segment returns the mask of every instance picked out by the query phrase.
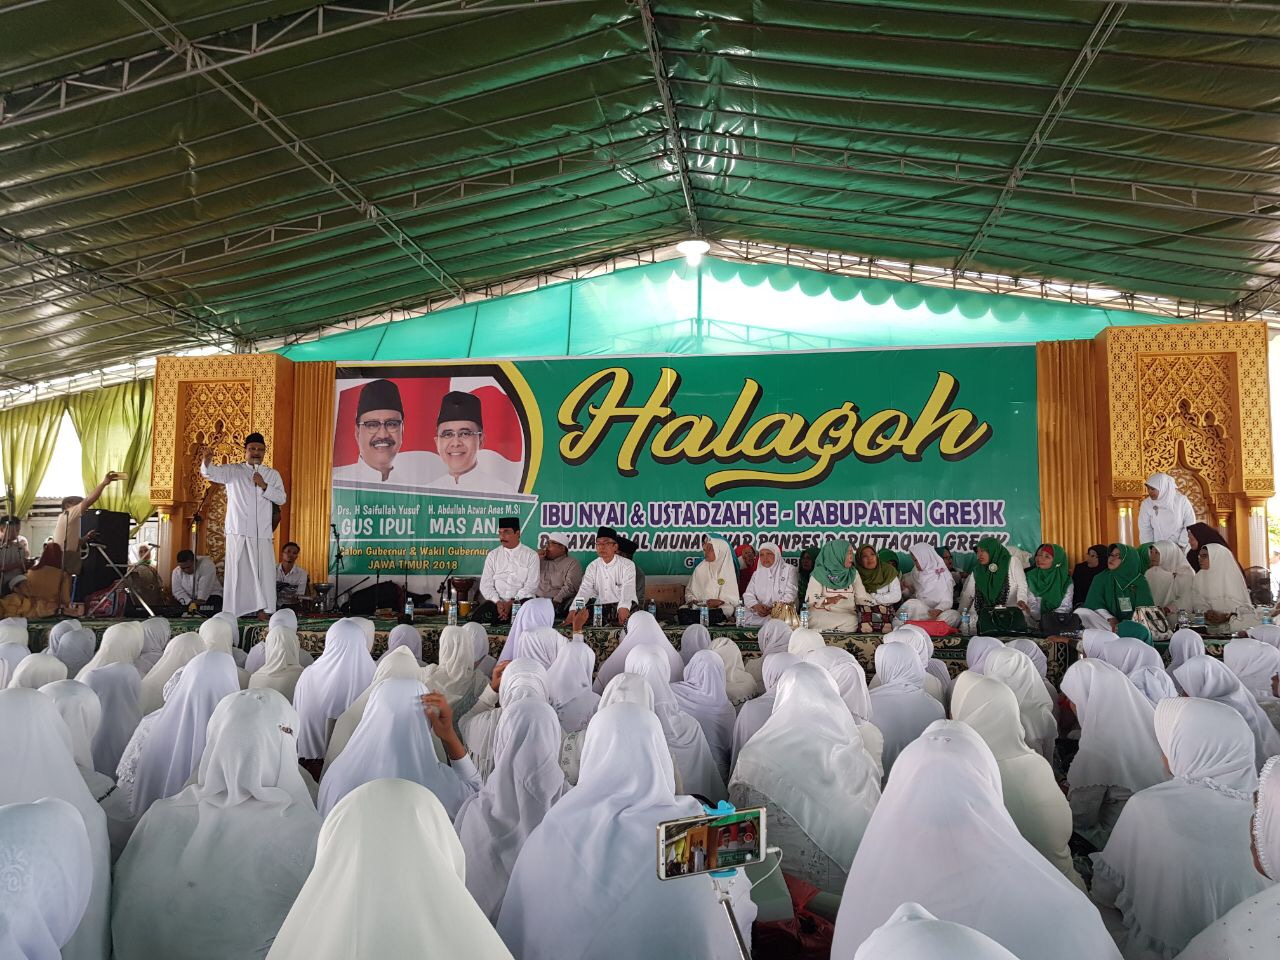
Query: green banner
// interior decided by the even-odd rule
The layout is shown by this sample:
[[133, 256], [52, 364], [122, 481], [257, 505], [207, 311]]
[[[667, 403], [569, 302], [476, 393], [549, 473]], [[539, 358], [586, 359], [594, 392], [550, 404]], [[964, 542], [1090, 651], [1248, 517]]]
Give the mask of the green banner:
[[904, 551], [920, 539], [966, 552], [985, 534], [1034, 550], [1040, 534], [1034, 347], [1015, 346], [697, 357], [644, 357], [347, 365], [336, 371], [333, 514], [347, 559], [343, 573], [437, 576], [478, 573], [504, 515], [521, 517], [524, 542], [537, 547], [551, 531], [565, 534], [583, 560], [592, 553], [596, 528], [607, 525], [639, 541], [638, 563], [650, 574], [686, 573], [698, 560], [704, 534], [720, 535], [732, 543], [776, 541], [788, 557], [835, 536]]

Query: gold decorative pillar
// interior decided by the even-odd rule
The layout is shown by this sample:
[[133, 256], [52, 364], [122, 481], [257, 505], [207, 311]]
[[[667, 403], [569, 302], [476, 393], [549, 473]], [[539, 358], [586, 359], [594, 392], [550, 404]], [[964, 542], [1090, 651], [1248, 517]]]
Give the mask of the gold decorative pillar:
[[312, 582], [327, 581], [331, 541], [330, 531], [336, 363], [330, 361], [295, 363], [293, 443], [294, 454], [293, 486], [289, 495], [294, 504], [291, 519], [290, 539], [297, 541], [300, 548], [299, 564], [309, 572]]
[[[200, 475], [199, 468], [205, 449], [213, 450], [215, 462], [233, 462], [243, 457], [244, 436], [255, 431], [263, 434], [268, 447], [266, 463], [279, 471], [292, 501], [292, 469], [294, 389], [294, 363], [278, 355], [269, 353], [195, 357], [161, 357], [156, 363], [151, 494], [156, 507], [169, 513], [170, 543], [161, 546], [160, 570], [171, 570], [178, 551], [192, 546], [221, 564], [224, 553], [225, 490], [219, 485], [211, 485]], [[288, 539], [291, 504], [286, 502], [277, 533], [277, 547]], [[192, 524], [197, 514], [201, 521], [193, 539]]]
[[1170, 474], [1190, 500], [1200, 520], [1220, 526], [1242, 564], [1265, 566], [1265, 500], [1274, 493], [1265, 324], [1224, 322], [1108, 328], [1096, 337], [1100, 418], [1099, 445], [1107, 536], [1119, 538], [1122, 508], [1133, 510], [1132, 542], [1138, 542], [1137, 508], [1145, 494], [1145, 480], [1156, 471]]

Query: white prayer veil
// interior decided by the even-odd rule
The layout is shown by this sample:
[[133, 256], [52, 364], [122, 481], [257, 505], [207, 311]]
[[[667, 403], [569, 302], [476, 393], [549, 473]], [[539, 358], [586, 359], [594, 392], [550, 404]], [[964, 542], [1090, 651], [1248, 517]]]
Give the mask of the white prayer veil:
[[[762, 672], [762, 682], [765, 687], [764, 693], [744, 703], [738, 713], [734, 727], [730, 769], [732, 769], [743, 748], [771, 717], [776, 694], [776, 685], [786, 671], [792, 666], [803, 661], [786, 651], [765, 657]], [[836, 674], [832, 672], [833, 678], [840, 684]], [[865, 693], [865, 675], [862, 682]], [[840, 695], [845, 699], [843, 687]]]
[[62, 956], [61, 950], [78, 928], [89, 902], [93, 869], [88, 833], [76, 808], [62, 799], [47, 798], [31, 803], [16, 803], [0, 806], [0, 856], [3, 860], [0, 906], [0, 955], [9, 960], [54, 960]]
[[76, 678], [93, 657], [96, 643], [96, 637], [91, 629], [83, 628], [76, 619], [59, 622], [49, 633], [48, 650], [66, 664], [69, 678]]
[[989, 652], [984, 661], [984, 675], [1005, 683], [1017, 698], [1021, 720], [1027, 744], [1047, 759], [1052, 761], [1057, 733], [1057, 723], [1052, 713], [1053, 704], [1045, 687], [1030, 658], [1020, 651], [1006, 648]]
[[585, 643], [575, 640], [561, 646], [555, 661], [548, 670], [548, 685], [551, 703], [555, 709], [565, 734], [583, 730], [598, 707], [600, 696], [592, 690], [592, 677], [596, 658], [595, 651]]
[[1273, 881], [1280, 882], [1280, 755], [1269, 758], [1259, 776], [1255, 816], [1252, 831], [1254, 848], [1265, 876]]
[[[421, 680], [431, 689], [430, 684], [426, 684], [427, 668], [421, 667], [408, 648], [400, 647], [385, 654], [378, 660], [374, 675], [369, 685], [352, 703], [335, 722], [328, 744], [324, 760], [326, 766], [331, 765], [345, 748], [363, 717], [371, 693], [383, 680], [398, 677]], [[438, 759], [446, 759], [441, 746], [436, 751]]]
[[171, 636], [171, 628], [167, 619], [159, 617], [154, 617], [142, 622], [141, 626], [143, 634], [143, 649], [135, 663], [143, 677], [158, 662]]
[[686, 666], [695, 654], [700, 651], [709, 649], [711, 645], [710, 633], [707, 627], [699, 623], [695, 623], [686, 627], [681, 636], [680, 655]]
[[266, 654], [262, 666], [249, 677], [248, 689], [270, 688], [275, 690], [291, 702], [297, 682], [304, 669], [300, 661], [300, 649], [296, 632], [284, 627], [270, 628], [263, 644]]
[[719, 637], [713, 640], [710, 648], [721, 660], [725, 668], [725, 681], [726, 693], [733, 704], [739, 704], [758, 693], [755, 679], [745, 669], [741, 650], [733, 640], [727, 637]]
[[1194, 604], [1202, 609], [1230, 613], [1252, 609], [1252, 601], [1240, 567], [1231, 551], [1221, 544], [1210, 543], [1203, 546], [1209, 553], [1209, 569], [1202, 567], [1195, 575], [1193, 583]]
[[1248, 636], [1280, 649], [1280, 625], [1272, 624], [1263, 624], [1250, 628], [1247, 632]]
[[788, 643], [788, 651], [801, 659], [808, 659], [826, 648], [826, 642], [820, 632], [810, 629], [803, 628], [792, 631]]
[[387, 648], [387, 654], [400, 647], [404, 647], [410, 650], [416, 660], [422, 665], [422, 637], [417, 628], [411, 624], [401, 623], [392, 628], [388, 635]]
[[697, 601], [719, 599], [736, 606], [741, 602], [738, 586], [737, 573], [733, 559], [733, 550], [725, 540], [709, 537], [705, 539], [712, 545], [715, 559], [711, 561], [704, 559], [700, 561], [694, 569], [685, 596], [691, 596]]
[[701, 650], [685, 664], [684, 680], [671, 685], [671, 691], [682, 710], [697, 720], [717, 761], [723, 777], [727, 778], [734, 726], [737, 717], [726, 691], [724, 663], [714, 650]]
[[1276, 699], [1273, 689], [1273, 678], [1280, 673], [1280, 650], [1262, 641], [1248, 637], [1241, 637], [1230, 640], [1223, 649], [1223, 662], [1237, 677], [1246, 690], [1261, 704]]
[[82, 679], [91, 670], [119, 662], [134, 664], [142, 652], [144, 640], [141, 624], [131, 621], [112, 624], [104, 631], [99, 649], [82, 670], [76, 675], [76, 679]]
[[899, 753], [933, 722], [946, 716], [942, 704], [923, 690], [925, 671], [915, 651], [904, 643], [885, 643], [876, 648], [875, 657], [876, 674], [881, 684], [870, 691], [870, 699], [875, 725], [884, 737], [882, 760], [886, 774], [890, 771]]
[[775, 653], [788, 652], [792, 629], [786, 622], [775, 618], [768, 618], [759, 628], [757, 635], [757, 641], [762, 661]]
[[570, 640], [550, 625], [527, 630], [522, 637], [520, 658], [528, 658], [536, 661], [549, 670], [561, 650]]
[[46, 652], [28, 654], [18, 665], [11, 676], [8, 687], [25, 687], [39, 690], [44, 685], [67, 679], [67, 666], [60, 660]]
[[1067, 780], [1074, 790], [1094, 786], [1121, 786], [1135, 793], [1167, 779], [1155, 734], [1154, 708], [1119, 669], [1099, 659], [1089, 658], [1075, 662], [1067, 671], [1062, 682], [1062, 692], [1074, 706], [1081, 730], [1078, 752], [1067, 772]]
[[198, 633], [190, 632], [178, 635], [169, 641], [162, 656], [141, 681], [140, 705], [142, 714], [146, 715], [160, 709], [164, 704], [163, 690], [165, 685], [175, 672], [184, 667], [192, 659], [206, 649], [204, 642]]
[[1259, 769], [1271, 755], [1280, 754], [1280, 736], [1256, 700], [1224, 663], [1209, 656], [1192, 657], [1175, 671], [1175, 679], [1188, 696], [1213, 700], [1227, 704], [1237, 711], [1252, 730], [1255, 741], [1255, 764]]
[[939, 920], [917, 903], [908, 902], [901, 905], [885, 923], [874, 931], [858, 948], [852, 960], [963, 960], [1020, 960], [994, 940], [962, 924]]
[[370, 656], [364, 629], [354, 619], [342, 619], [328, 627], [323, 654], [310, 666], [305, 669], [295, 685], [293, 704], [299, 714], [298, 748], [300, 757], [314, 759], [322, 758], [326, 752], [328, 720], [338, 718], [371, 682], [376, 666]]
[[424, 667], [423, 680], [434, 690], [444, 694], [456, 716], [460, 717], [470, 709], [485, 685], [485, 677], [474, 669], [474, 642], [461, 627], [454, 625], [445, 627], [441, 634], [438, 645], [438, 663]]
[[953, 602], [954, 581], [944, 562], [934, 547], [926, 542], [917, 542], [908, 549], [915, 565], [913, 573], [916, 586], [916, 597], [932, 609], [950, 609]]
[[90, 687], [98, 697], [102, 711], [102, 721], [92, 745], [95, 770], [109, 777], [114, 776], [121, 757], [141, 718], [139, 699], [141, 682], [131, 662], [118, 661], [83, 673], [78, 680]]
[[653, 688], [644, 677], [633, 673], [624, 672], [618, 674], [610, 681], [601, 697], [597, 712], [614, 703], [633, 703], [644, 707], [652, 712], [655, 704]]
[[552, 627], [555, 621], [555, 610], [553, 602], [547, 598], [535, 598], [523, 602], [519, 610], [513, 619], [505, 642], [498, 658], [499, 662], [534, 655], [527, 650], [524, 644], [527, 635], [539, 628]]
[[1165, 669], [1148, 665], [1139, 668], [1129, 675], [1129, 679], [1154, 707], [1163, 699], [1180, 697], [1180, 695], [1173, 680]]
[[91, 746], [102, 720], [102, 709], [97, 694], [85, 684], [74, 680], [60, 680], [41, 687], [40, 692], [52, 700], [70, 732], [72, 752], [77, 766], [83, 770], [90, 771], [94, 769]]
[[984, 672], [984, 663], [988, 654], [994, 650], [1002, 649], [1004, 645], [999, 639], [988, 636], [978, 635], [970, 638], [966, 646], [966, 664], [968, 669], [980, 674]]
[[624, 671], [627, 658], [631, 651], [641, 645], [651, 645], [662, 652], [669, 665], [669, 681], [674, 682], [682, 679], [683, 661], [654, 617], [646, 611], [639, 611], [630, 615], [626, 624], [622, 639], [618, 646], [606, 659], [599, 669], [592, 688], [601, 693], [607, 683], [616, 675]]

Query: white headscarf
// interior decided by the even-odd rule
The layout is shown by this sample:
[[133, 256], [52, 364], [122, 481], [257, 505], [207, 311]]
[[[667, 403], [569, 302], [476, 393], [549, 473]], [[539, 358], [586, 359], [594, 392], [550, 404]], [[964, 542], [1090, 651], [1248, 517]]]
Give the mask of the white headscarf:
[[[548, 673], [538, 661], [525, 657], [510, 661], [501, 677], [498, 693], [499, 709], [525, 698], [532, 698], [550, 702]], [[459, 732], [482, 778], [487, 778], [493, 768], [497, 726], [502, 709], [473, 711], [459, 722]]]
[[690, 660], [697, 652], [710, 649], [711, 643], [710, 631], [699, 622], [686, 627], [682, 634], [679, 653], [686, 667]]
[[1255, 817], [1252, 830], [1254, 846], [1265, 875], [1273, 881], [1280, 882], [1280, 756], [1272, 756], [1267, 762], [1260, 773]]
[[983, 934], [961, 924], [939, 920], [917, 903], [908, 902], [901, 905], [888, 920], [865, 940], [854, 955], [853, 960], [986, 960], [1019, 960], [1002, 946]]
[[787, 651], [803, 660], [808, 659], [826, 649], [826, 642], [820, 632], [811, 629], [801, 628], [793, 631], [790, 636]]
[[733, 731], [737, 716], [726, 692], [724, 663], [714, 650], [701, 650], [685, 664], [684, 680], [671, 685], [671, 691], [682, 710], [694, 718], [700, 725], [723, 777], [727, 782], [732, 745]]
[[564, 733], [573, 733], [584, 729], [598, 707], [600, 696], [592, 690], [592, 677], [596, 656], [594, 650], [584, 642], [575, 640], [561, 646], [555, 661], [548, 670], [548, 685], [551, 704], [556, 711]]
[[1027, 744], [1047, 760], [1052, 761], [1057, 735], [1057, 724], [1052, 711], [1052, 701], [1030, 658], [1020, 651], [1006, 648], [990, 652], [984, 660], [984, 675], [1003, 682], [1014, 694], [1018, 703], [1021, 721]]
[[[404, 780], [383, 778], [353, 789], [329, 814], [320, 831], [314, 867], [267, 955], [268, 960], [351, 960], [355, 958], [408, 958], [430, 951], [432, 955], [471, 960], [513, 960], [464, 885], [465, 863], [463, 849], [445, 810], [429, 790]], [[419, 882], [388, 882], [388, 878], [416, 878]]]
[[474, 644], [463, 629], [457, 626], [446, 626], [441, 633], [438, 646], [438, 664], [428, 664], [424, 669], [423, 679], [433, 690], [443, 693], [449, 701], [456, 716], [461, 717], [470, 709], [484, 688], [487, 679], [474, 668]]
[[1180, 695], [1172, 678], [1164, 669], [1148, 665], [1139, 668], [1129, 675], [1129, 679], [1146, 698], [1155, 706], [1163, 699], [1180, 697]]
[[975, 674], [969, 671], [958, 680], [952, 700], [953, 717], [970, 725], [990, 748], [999, 768], [1004, 805], [1022, 836], [1079, 889], [1084, 890], [1083, 882], [1074, 868], [1069, 843], [1073, 828], [1071, 809], [1056, 780], [1049, 762], [1026, 743], [1017, 697], [1006, 684], [992, 677]]
[[362, 784], [386, 777], [406, 779], [427, 787], [438, 797], [451, 817], [456, 815], [461, 804], [472, 791], [447, 764], [438, 759], [432, 743], [432, 734], [420, 700], [428, 691], [422, 681], [409, 678], [390, 678], [379, 683], [372, 691], [362, 719], [344, 750], [325, 770], [321, 780], [318, 804], [321, 815], [327, 815], [343, 797]]
[[912, 649], [918, 657], [925, 672], [923, 687], [925, 691], [945, 705], [946, 694], [950, 686], [949, 677], [945, 667], [939, 662], [942, 674], [948, 676], [948, 680], [944, 682], [931, 668], [934, 649], [932, 640], [922, 628], [909, 624], [892, 631], [883, 637], [882, 643], [903, 643]]
[[77, 767], [87, 771], [94, 770], [91, 748], [92, 742], [101, 724], [102, 708], [96, 693], [83, 682], [72, 680], [60, 680], [41, 687], [40, 692], [52, 699], [71, 735], [71, 748]]
[[181, 634], [169, 641], [162, 656], [143, 679], [141, 684], [140, 705], [142, 714], [146, 715], [160, 709], [164, 704], [163, 692], [164, 686], [174, 674], [206, 649], [204, 642], [198, 633], [190, 632]]
[[1096, 653], [1086, 651], [1088, 656], [1094, 656], [1116, 667], [1124, 674], [1129, 675], [1139, 668], [1146, 666], [1163, 667], [1163, 662], [1158, 652], [1151, 646], [1139, 639], [1132, 637], [1113, 636], [1102, 644]]
[[10, 676], [22, 659], [30, 653], [28, 632], [25, 626], [15, 622], [13, 617], [0, 622], [0, 662], [8, 667], [0, 666], [0, 671], [4, 671], [5, 677]]
[[135, 816], [145, 813], [154, 802], [178, 793], [196, 770], [205, 746], [210, 717], [221, 700], [239, 689], [234, 658], [218, 650], [208, 650], [191, 660], [185, 667], [177, 687], [162, 708], [142, 749], [138, 764], [132, 807]]
[[351, 622], [358, 626], [365, 640], [366, 649], [371, 652], [376, 642], [376, 624], [369, 618], [357, 616], [350, 618]]
[[422, 665], [422, 637], [418, 630], [412, 624], [402, 623], [393, 627], [388, 635], [387, 648], [387, 654], [400, 647], [405, 647], [410, 650], [416, 660]]
[[726, 787], [717, 762], [697, 721], [681, 709], [672, 692], [665, 667], [666, 659], [661, 650], [652, 644], [640, 644], [631, 651], [626, 660], [626, 672], [640, 675], [647, 680], [654, 693], [654, 709], [679, 772], [685, 791], [698, 794], [716, 802], [727, 797]]
[[464, 625], [464, 630], [473, 642], [474, 666], [487, 680], [491, 678], [492, 672], [497, 662], [489, 652], [489, 638], [484, 626], [478, 622], [471, 621]]
[[1119, 960], [1119, 954], [1094, 905], [1020, 835], [1004, 806], [997, 764], [990, 750], [969, 726], [955, 721], [934, 722], [900, 757], [863, 839], [845, 888], [857, 895], [842, 897], [831, 956], [848, 957], [906, 901], [917, 902], [941, 919], [962, 923], [989, 936], [1017, 956], [1039, 960]]
[[[73, 759], [71, 737], [51, 699], [31, 689], [0, 689], [0, 761], [0, 805], [34, 802], [48, 797], [65, 801], [77, 809], [88, 836], [91, 866], [81, 863], [78, 875], [89, 880], [90, 893], [83, 917], [76, 926], [72, 916], [65, 921], [76, 930], [61, 952], [63, 960], [105, 960], [111, 953], [109, 918], [111, 855], [105, 814], [89, 791]], [[17, 891], [5, 891], [2, 902]], [[9, 912], [0, 908], [0, 916]]]
[[1165, 669], [1177, 684], [1175, 671], [1190, 658], [1207, 654], [1203, 638], [1193, 630], [1186, 628], [1176, 630], [1171, 636], [1169, 645], [1170, 663]]
[[553, 627], [555, 620], [555, 610], [553, 602], [547, 598], [535, 598], [523, 602], [512, 622], [505, 642], [498, 658], [499, 662], [530, 656], [523, 645], [524, 635], [542, 627]]
[[69, 678], [76, 678], [93, 657], [96, 639], [92, 630], [83, 628], [78, 620], [67, 620], [59, 623], [50, 631], [48, 649], [67, 665]]
[[1260, 703], [1276, 700], [1272, 687], [1272, 680], [1280, 671], [1280, 650], [1262, 641], [1248, 637], [1231, 639], [1223, 649], [1223, 662], [1237, 677], [1245, 688]]
[[159, 617], [154, 617], [142, 622], [141, 627], [143, 634], [143, 649], [135, 663], [143, 677], [159, 661], [171, 636], [171, 628], [167, 619]]
[[1248, 842], [1248, 826], [1256, 784], [1251, 739], [1243, 719], [1227, 705], [1191, 698], [1165, 699], [1156, 709], [1155, 728], [1174, 779], [1140, 792], [1128, 800], [1103, 852], [1094, 856], [1094, 890], [1101, 903], [1113, 902], [1124, 917], [1128, 950], [1166, 957], [1177, 956], [1195, 935], [1243, 900], [1260, 892], [1266, 883], [1254, 868]]
[[[363, 717], [371, 693], [382, 681], [394, 677], [401, 677], [425, 681], [427, 670], [419, 665], [409, 649], [402, 647], [383, 655], [378, 661], [374, 675], [369, 685], [352, 703], [337, 720], [332, 731], [324, 760], [326, 766], [331, 765], [347, 745]], [[441, 746], [437, 751], [439, 759], [446, 759]]]
[[365, 641], [365, 632], [359, 624], [350, 619], [336, 621], [327, 629], [324, 651], [314, 664], [304, 670], [295, 687], [293, 703], [299, 714], [298, 746], [300, 757], [313, 759], [323, 757], [326, 751], [327, 721], [338, 718], [369, 684], [373, 677], [375, 666]]
[[718, 637], [713, 640], [710, 648], [721, 660], [725, 669], [725, 687], [728, 698], [734, 704], [740, 704], [758, 692], [756, 681], [745, 669], [741, 650], [733, 640], [727, 637]]
[[792, 629], [785, 621], [769, 617], [759, 628], [757, 635], [757, 641], [762, 661], [774, 653], [788, 652]]
[[83, 679], [85, 674], [90, 670], [119, 662], [134, 664], [142, 652], [144, 640], [141, 624], [131, 621], [112, 624], [104, 631], [99, 649], [84, 668], [76, 675], [76, 679]]
[[27, 655], [18, 665], [11, 676], [8, 687], [27, 687], [33, 689], [39, 689], [47, 684], [67, 679], [67, 667], [61, 660], [49, 654], [41, 652]]
[[[1159, 540], [1153, 544], [1158, 554], [1158, 566], [1145, 572], [1151, 588], [1155, 605], [1177, 609], [1187, 607], [1191, 600], [1195, 571], [1190, 565], [1183, 550], [1171, 540]], [[1083, 602], [1083, 598], [1077, 598], [1077, 602]]]
[[631, 703], [640, 705], [653, 712], [655, 703], [653, 689], [644, 677], [631, 673], [624, 672], [617, 675], [610, 681], [601, 697], [597, 712], [614, 703]]
[[285, 627], [279, 626], [269, 629], [264, 645], [267, 654], [262, 667], [251, 675], [248, 686], [252, 689], [267, 688], [275, 690], [291, 702], [296, 684], [304, 669], [301, 664], [297, 633]]
[[1067, 773], [1067, 780], [1073, 790], [1099, 786], [1122, 786], [1134, 793], [1166, 780], [1159, 745], [1156, 741], [1153, 706], [1117, 668], [1097, 658], [1087, 658], [1072, 665], [1063, 677], [1062, 692], [1074, 706], [1081, 730], [1078, 751]]
[[132, 668], [132, 662], [117, 662], [82, 674], [79, 680], [94, 691], [100, 701], [102, 712], [102, 721], [92, 746], [95, 770], [107, 776], [114, 776], [122, 754], [141, 718], [139, 703], [140, 680], [135, 669], [125, 670], [126, 666]]
[[88, 833], [75, 806], [54, 797], [30, 803], [17, 803], [0, 806], [0, 850], [6, 851], [3, 894], [0, 898], [0, 955], [9, 960], [60, 960], [62, 948], [73, 936], [88, 906], [93, 869]]
[[1247, 632], [1248, 636], [1280, 649], [1280, 625], [1272, 624], [1263, 624], [1250, 628]]
[[271, 615], [268, 624], [268, 629], [283, 626], [296, 632], [298, 628], [298, 621], [296, 613], [293, 609], [286, 607], [277, 610]]
[[[282, 628], [292, 632], [296, 637], [298, 630], [298, 621], [295, 611], [290, 608], [281, 608], [272, 614], [268, 622], [268, 633], [273, 629]], [[251, 674], [261, 669], [265, 661], [267, 652], [265, 641], [260, 641], [251, 648], [246, 656], [243, 668]], [[299, 661], [302, 666], [308, 666], [313, 662], [313, 658], [304, 650], [299, 651]]]
[[853, 655], [839, 647], [827, 647], [824, 651], [808, 660], [825, 668], [835, 681], [842, 699], [856, 723], [864, 723], [872, 720], [873, 708], [865, 671]]
[[1189, 659], [1175, 671], [1175, 679], [1188, 696], [1213, 700], [1228, 704], [1240, 714], [1252, 731], [1255, 739], [1255, 761], [1258, 768], [1272, 755], [1280, 754], [1280, 736], [1259, 704], [1224, 663], [1209, 656], [1200, 656]]
[[880, 684], [869, 692], [875, 724], [883, 735], [884, 741], [882, 760], [885, 772], [889, 773], [898, 754], [933, 722], [946, 716], [941, 703], [923, 690], [925, 671], [915, 651], [905, 643], [887, 643], [875, 648], [876, 675], [880, 678]]
[[631, 651], [640, 645], [650, 644], [662, 652], [669, 665], [669, 681], [674, 682], [682, 679], [683, 661], [654, 617], [646, 611], [639, 611], [629, 616], [621, 642], [600, 667], [592, 688], [600, 693], [614, 676], [624, 671], [627, 658]]
[[757, 553], [761, 554], [767, 550], [772, 551], [774, 558], [772, 566], [767, 567], [758, 562], [747, 587], [747, 593], [753, 596], [758, 602], [772, 606], [777, 603], [792, 603], [796, 601], [797, 569], [783, 559], [782, 551], [776, 542], [767, 541], [760, 544]]
[[174, 796], [151, 806], [116, 866], [113, 903], [113, 935], [117, 960], [163, 957], [260, 957], [275, 936], [312, 867], [320, 822], [297, 763], [295, 736], [298, 716], [276, 690], [234, 691], [220, 702], [209, 719], [207, 740], [194, 782]]
[[[935, 649], [932, 637], [919, 625], [908, 623], [899, 629], [916, 635], [917, 650], [924, 660], [925, 669], [928, 676], [935, 677], [940, 685], [941, 697], [945, 705], [949, 696], [953, 681], [946, 663], [934, 655]], [[926, 691], [933, 693], [926, 684]], [[1044, 659], [1043, 652], [1040, 659]]]
[[966, 646], [966, 664], [968, 669], [980, 674], [984, 673], [984, 663], [988, 654], [994, 650], [1002, 649], [1004, 645], [1001, 640], [987, 636], [979, 635], [970, 638]]
[[915, 584], [915, 597], [923, 602], [931, 609], [949, 609], [953, 604], [954, 581], [944, 562], [934, 547], [928, 543], [917, 542], [908, 549], [914, 561], [915, 568], [912, 574]]
[[699, 602], [717, 599], [724, 601], [731, 609], [741, 603], [735, 566], [733, 560], [733, 550], [725, 540], [709, 537], [705, 540], [712, 545], [715, 559], [711, 561], [704, 559], [695, 567], [685, 595]]
[[834, 680], [817, 664], [801, 663], [793, 666], [779, 679], [771, 717], [744, 747], [735, 765], [732, 782], [746, 785], [780, 807], [828, 857], [844, 871], [848, 871], [880, 795], [879, 778], [852, 718], [844, 708]]
[[490, 920], [496, 921], [513, 867], [524, 842], [568, 788], [559, 761], [562, 728], [552, 706], [534, 699], [526, 699], [503, 709], [495, 735], [495, 766], [481, 791], [465, 800], [454, 821], [467, 859], [467, 887]]
[[[797, 657], [785, 651], [765, 658], [762, 675], [765, 692], [743, 704], [738, 713], [734, 728], [730, 770], [732, 770], [743, 748], [770, 718], [776, 694], [776, 686], [782, 675], [792, 666], [801, 662]], [[862, 682], [865, 688], [865, 676]]]
[[1203, 546], [1209, 552], [1209, 569], [1203, 567], [1195, 574], [1193, 592], [1195, 605], [1202, 609], [1231, 613], [1252, 608], [1252, 600], [1237, 561], [1229, 549], [1221, 544], [1210, 543]]
[[544, 626], [528, 630], [523, 634], [520, 645], [521, 649], [520, 657], [532, 659], [539, 663], [548, 670], [555, 661], [561, 649], [569, 642], [568, 638], [551, 626]]
[[[656, 827], [659, 822], [701, 814], [702, 808], [692, 797], [675, 797], [673, 767], [661, 727], [653, 713], [636, 704], [615, 703], [601, 709], [588, 727], [582, 754], [578, 784], [554, 806], [526, 842], [515, 864], [496, 927], [513, 953], [525, 960], [586, 960], [608, 955], [615, 960], [647, 960], [654, 957], [697, 957], [701, 960], [735, 960], [739, 953], [708, 876], [692, 877], [680, 882], [661, 882], [652, 866], [656, 861]], [[747, 929], [755, 915], [749, 901], [734, 904], [739, 924]], [[619, 869], [619, 864], [633, 864], [636, 869]], [[661, 660], [653, 663], [661, 676]]]

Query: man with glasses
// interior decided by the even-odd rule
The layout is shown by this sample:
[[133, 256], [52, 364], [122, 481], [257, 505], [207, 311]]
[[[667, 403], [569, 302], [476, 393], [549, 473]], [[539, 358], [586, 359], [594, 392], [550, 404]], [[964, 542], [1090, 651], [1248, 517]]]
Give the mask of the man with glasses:
[[333, 469], [334, 480], [349, 480], [367, 483], [391, 483], [420, 484], [428, 468], [429, 455], [423, 452], [401, 451], [405, 431], [404, 408], [399, 389], [393, 381], [382, 379], [369, 382], [361, 390], [355, 418], [355, 437], [359, 458], [358, 462]]
[[481, 403], [478, 397], [468, 392], [450, 391], [443, 399], [437, 420], [436, 449], [446, 471], [429, 482], [428, 486], [445, 489], [504, 493], [515, 492], [515, 485], [487, 470], [480, 456], [483, 444], [483, 425]]

